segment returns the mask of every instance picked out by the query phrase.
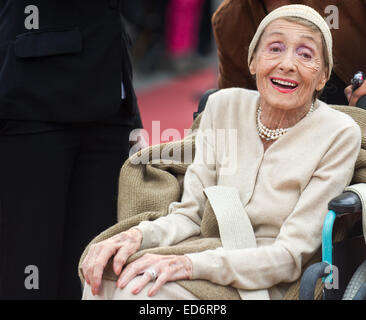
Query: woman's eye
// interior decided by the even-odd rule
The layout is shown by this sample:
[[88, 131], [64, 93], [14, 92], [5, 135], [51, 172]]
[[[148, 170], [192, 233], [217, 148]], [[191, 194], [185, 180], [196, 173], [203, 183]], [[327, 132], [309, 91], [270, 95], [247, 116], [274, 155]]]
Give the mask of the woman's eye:
[[269, 51], [274, 53], [278, 53], [282, 52], [284, 48], [282, 47], [284, 46], [278, 43], [274, 43], [274, 44], [269, 45]]
[[313, 56], [311, 51], [309, 49], [305, 48], [300, 48], [297, 50], [297, 54], [301, 57], [307, 60], [313, 59], [312, 58]]

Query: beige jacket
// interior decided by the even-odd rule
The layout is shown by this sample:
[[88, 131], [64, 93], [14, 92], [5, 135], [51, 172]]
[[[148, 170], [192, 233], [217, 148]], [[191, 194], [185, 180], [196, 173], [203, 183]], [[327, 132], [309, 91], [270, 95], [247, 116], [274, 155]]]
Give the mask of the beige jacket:
[[196, 253], [186, 254], [193, 262], [193, 278], [208, 280], [217, 284], [252, 290], [272, 287], [281, 282], [292, 282], [300, 276], [302, 267], [320, 246], [322, 226], [329, 200], [341, 193], [351, 180], [361, 143], [360, 127], [347, 115], [332, 109], [318, 99], [315, 104], [315, 111], [295, 125], [264, 152], [263, 147], [256, 130], [256, 110], [259, 100], [259, 92], [243, 89], [233, 88], [220, 91], [210, 96], [196, 139], [196, 155], [193, 163], [188, 167], [184, 180], [184, 190], [181, 202], [173, 202], [169, 207], [169, 215], [150, 222], [141, 222], [138, 226], [143, 233], [142, 249], [175, 244], [191, 236], [199, 234], [202, 215], [206, 199], [202, 189], [213, 185], [234, 186], [239, 190], [241, 201], [251, 221], [255, 234], [258, 248], [234, 250], [225, 250], [221, 248]]

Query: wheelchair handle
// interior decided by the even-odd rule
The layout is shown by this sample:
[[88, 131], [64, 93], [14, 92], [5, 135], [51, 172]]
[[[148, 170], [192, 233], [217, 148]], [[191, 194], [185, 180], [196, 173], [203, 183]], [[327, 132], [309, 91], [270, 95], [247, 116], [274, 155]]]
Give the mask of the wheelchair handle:
[[218, 89], [212, 88], [214, 89], [210, 89], [205, 92], [200, 99], [197, 112], [195, 112], [194, 111], [193, 116], [194, 121], [198, 116], [199, 114], [203, 112], [206, 106], [207, 101], [210, 95], [214, 93], [220, 89]]
[[361, 212], [362, 210], [362, 203], [359, 197], [356, 193], [350, 191], [346, 191], [331, 200], [328, 204], [328, 210], [332, 210], [333, 211], [338, 215], [346, 213], [354, 213]]

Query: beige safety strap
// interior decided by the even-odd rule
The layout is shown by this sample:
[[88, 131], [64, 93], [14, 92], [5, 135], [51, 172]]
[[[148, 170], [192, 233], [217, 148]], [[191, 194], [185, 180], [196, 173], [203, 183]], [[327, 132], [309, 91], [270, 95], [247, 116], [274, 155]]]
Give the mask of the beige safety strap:
[[[256, 241], [253, 229], [248, 216], [242, 205], [239, 194], [237, 189], [233, 187], [221, 186], [214, 186], [204, 189], [204, 191], [214, 212], [218, 223], [221, 241], [224, 249], [241, 249], [257, 247]], [[244, 290], [238, 289], [238, 291], [242, 300], [269, 300], [268, 289], [260, 290]]]

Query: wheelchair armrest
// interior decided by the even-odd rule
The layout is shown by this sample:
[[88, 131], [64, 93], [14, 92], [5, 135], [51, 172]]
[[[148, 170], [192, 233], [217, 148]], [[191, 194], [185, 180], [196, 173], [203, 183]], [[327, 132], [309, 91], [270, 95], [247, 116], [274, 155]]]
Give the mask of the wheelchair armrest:
[[332, 199], [328, 204], [328, 208], [329, 210], [333, 210], [336, 214], [337, 215], [348, 213], [356, 213], [362, 211], [362, 205], [361, 201], [359, 197], [356, 193], [349, 191], [347, 191]]
[[322, 277], [324, 277], [330, 272], [327, 272], [327, 268], [329, 267], [329, 264], [325, 262], [319, 262], [309, 266], [304, 272], [300, 282], [299, 299], [302, 300], [314, 300], [314, 294], [317, 280]]

